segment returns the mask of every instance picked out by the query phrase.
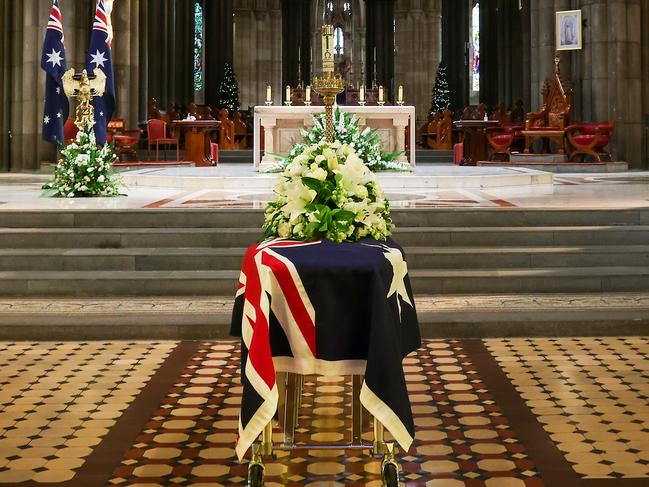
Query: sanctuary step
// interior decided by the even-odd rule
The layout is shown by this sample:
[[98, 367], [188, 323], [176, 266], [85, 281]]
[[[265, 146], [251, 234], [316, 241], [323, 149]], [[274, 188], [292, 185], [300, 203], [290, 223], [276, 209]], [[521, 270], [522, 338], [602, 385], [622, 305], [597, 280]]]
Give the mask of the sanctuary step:
[[[260, 238], [261, 210], [155, 210], [63, 211], [0, 211], [0, 296], [190, 296], [231, 296], [237, 279], [244, 249]], [[397, 229], [393, 238], [407, 249], [414, 291], [419, 294], [443, 293], [450, 294], [579, 292], [628, 291], [649, 290], [649, 209], [619, 210], [443, 209], [396, 210], [393, 214]]]
[[253, 160], [253, 152], [250, 148], [250, 150], [219, 150], [219, 163], [241, 163], [252, 164]]
[[[427, 338], [457, 338], [560, 336], [606, 336], [647, 335], [649, 331], [649, 293], [588, 294], [573, 293], [501, 295], [497, 294], [471, 295], [420, 295], [415, 298], [422, 335]], [[194, 297], [98, 298], [52, 299], [0, 299], [0, 340], [47, 340], [56, 341], [69, 339], [82, 340], [169, 339], [202, 340], [228, 337], [232, 306], [231, 297]]]
[[420, 149], [416, 149], [416, 164], [441, 163], [453, 163], [453, 150], [442, 150]]

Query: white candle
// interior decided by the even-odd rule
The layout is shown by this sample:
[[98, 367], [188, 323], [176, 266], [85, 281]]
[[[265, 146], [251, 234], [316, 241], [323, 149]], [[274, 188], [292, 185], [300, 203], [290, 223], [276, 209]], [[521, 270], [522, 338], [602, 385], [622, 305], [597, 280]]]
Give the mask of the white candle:
[[268, 85], [266, 91], [266, 101], [268, 102], [272, 102], [272, 90], [270, 85]]
[[379, 86], [379, 102], [384, 102], [384, 90], [383, 86]]
[[287, 84], [286, 91], [286, 101], [289, 102], [291, 101], [291, 87], [288, 85]]
[[398, 100], [399, 102], [403, 102], [403, 87], [401, 84], [398, 88]]
[[359, 99], [361, 102], [365, 101], [365, 86], [361, 84], [359, 94]]
[[311, 89], [310, 85], [307, 85], [305, 95], [305, 101], [310, 102], [311, 100]]

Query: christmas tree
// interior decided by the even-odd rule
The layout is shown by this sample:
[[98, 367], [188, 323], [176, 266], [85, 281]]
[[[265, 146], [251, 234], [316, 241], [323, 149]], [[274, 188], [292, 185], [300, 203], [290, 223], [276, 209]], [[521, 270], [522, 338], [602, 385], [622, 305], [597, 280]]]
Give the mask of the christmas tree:
[[447, 75], [447, 69], [444, 63], [440, 63], [439, 65], [431, 99], [431, 107], [430, 111], [433, 113], [442, 111], [450, 107], [451, 103], [450, 96], [450, 92]]
[[222, 80], [220, 84], [218, 96], [218, 107], [219, 109], [224, 107], [228, 109], [231, 114], [239, 110], [240, 105], [239, 96], [239, 88], [233, 68], [229, 63], [226, 63], [224, 67], [224, 72]]

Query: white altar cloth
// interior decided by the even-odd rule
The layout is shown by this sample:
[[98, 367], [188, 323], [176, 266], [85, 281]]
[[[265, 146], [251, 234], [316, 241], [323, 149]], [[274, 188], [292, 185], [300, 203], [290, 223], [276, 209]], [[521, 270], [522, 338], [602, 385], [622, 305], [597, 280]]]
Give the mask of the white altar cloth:
[[[294, 144], [302, 141], [300, 129], [313, 127], [313, 115], [324, 112], [324, 106], [256, 106], [254, 110], [254, 167], [262, 170], [264, 166], [275, 164], [277, 160], [272, 154], [286, 156]], [[403, 151], [398, 161], [415, 166], [415, 135], [416, 123], [415, 106], [338, 106], [341, 111], [353, 113], [359, 117], [361, 128], [368, 127], [376, 129], [384, 151], [388, 152]], [[261, 127], [264, 127], [264, 156], [261, 158]], [[406, 135], [409, 127], [409, 150], [406, 154]]]

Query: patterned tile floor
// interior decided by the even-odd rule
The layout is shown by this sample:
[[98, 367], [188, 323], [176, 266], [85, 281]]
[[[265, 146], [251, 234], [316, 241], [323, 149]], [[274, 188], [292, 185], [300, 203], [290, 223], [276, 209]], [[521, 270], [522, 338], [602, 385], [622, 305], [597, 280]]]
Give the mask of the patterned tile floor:
[[[418, 435], [412, 449], [401, 455], [402, 484], [409, 487], [497, 487], [648, 486], [649, 478], [649, 338], [572, 339], [426, 340], [421, 349], [403, 362]], [[244, 485], [246, 467], [235, 460], [233, 450], [240, 399], [238, 348], [232, 341], [176, 342], [0, 343], [0, 484], [20, 486], [223, 486]], [[380, 486], [377, 462], [352, 452], [309, 450], [281, 455], [267, 466], [268, 486]], [[351, 390], [348, 377], [307, 377], [298, 430], [298, 441], [337, 441], [349, 436], [344, 427], [351, 411], [347, 400]]]

